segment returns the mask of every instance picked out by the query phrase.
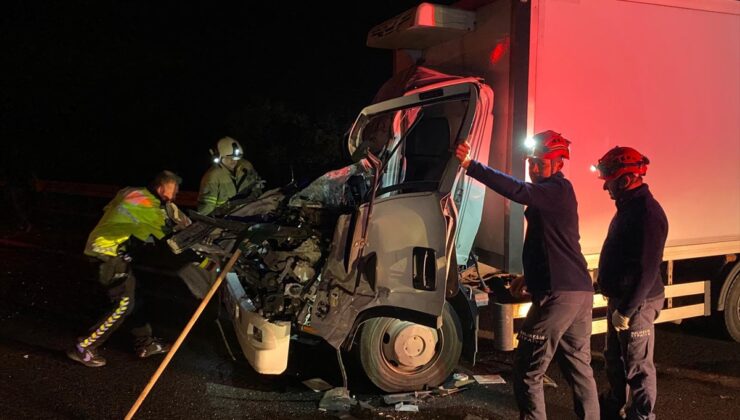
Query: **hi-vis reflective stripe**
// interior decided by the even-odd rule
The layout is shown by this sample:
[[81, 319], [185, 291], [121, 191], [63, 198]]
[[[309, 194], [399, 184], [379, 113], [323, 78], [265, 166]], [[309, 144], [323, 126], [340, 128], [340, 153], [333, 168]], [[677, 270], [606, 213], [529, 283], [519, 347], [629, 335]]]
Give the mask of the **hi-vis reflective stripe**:
[[129, 237], [121, 237], [113, 239], [107, 239], [103, 237], [96, 237], [91, 246], [92, 251], [96, 253], [101, 254], [112, 256], [116, 256], [118, 247], [121, 243], [125, 242]]
[[220, 200], [216, 197], [206, 196], [207, 197], [202, 197], [201, 196], [200, 201], [207, 204], [213, 204], [217, 206], [219, 206], [227, 202], [229, 200]]
[[117, 209], [118, 213], [122, 214], [127, 217], [133, 222], [136, 223], [140, 223], [139, 219], [134, 216], [129, 209], [126, 208], [120, 205]]
[[126, 311], [129, 305], [130, 297], [124, 297], [119, 301], [119, 305], [113, 313], [106, 319], [104, 323], [99, 326], [91, 335], [83, 340], [79, 345], [84, 348], [88, 347], [97, 341], [108, 330], [117, 322], [118, 322]]
[[117, 244], [115, 244], [111, 246], [104, 246], [100, 245], [97, 243], [93, 243], [92, 246], [92, 250], [97, 253], [100, 254], [112, 256], [116, 256], [117, 254]]
[[137, 205], [149, 206], [150, 207], [154, 205], [151, 199], [140, 191], [135, 190], [128, 194], [124, 199], [127, 202], [132, 204]]

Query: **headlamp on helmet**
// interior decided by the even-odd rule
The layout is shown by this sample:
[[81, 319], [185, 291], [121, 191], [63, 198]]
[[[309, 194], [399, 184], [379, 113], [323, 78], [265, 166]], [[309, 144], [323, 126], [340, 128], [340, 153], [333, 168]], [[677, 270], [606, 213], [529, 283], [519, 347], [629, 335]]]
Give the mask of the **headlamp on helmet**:
[[597, 164], [590, 167], [593, 172], [599, 171], [599, 178], [608, 181], [617, 179], [623, 175], [629, 173], [641, 176], [646, 176], [647, 166], [650, 162], [648, 158], [632, 148], [628, 147], [621, 147], [617, 146], [610, 150], [599, 160]]
[[224, 157], [228, 157], [234, 160], [240, 160], [243, 156], [243, 150], [239, 142], [234, 139], [230, 137], [224, 137], [218, 141], [215, 150], [211, 150], [213, 162], [217, 164], [221, 162]]
[[571, 142], [563, 137], [562, 135], [551, 130], [547, 130], [525, 140], [524, 144], [528, 151], [528, 156], [543, 159], [549, 159], [564, 158], [569, 159], [569, 145]]

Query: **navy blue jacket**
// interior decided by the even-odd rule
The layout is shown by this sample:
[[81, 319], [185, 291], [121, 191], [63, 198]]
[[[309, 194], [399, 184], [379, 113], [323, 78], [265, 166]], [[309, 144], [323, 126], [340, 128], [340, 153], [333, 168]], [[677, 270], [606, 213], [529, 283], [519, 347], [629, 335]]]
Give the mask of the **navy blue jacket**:
[[664, 294], [664, 287], [660, 274], [660, 266], [668, 230], [667, 218], [662, 208], [652, 195], [646, 183], [634, 189], [627, 191], [616, 201], [617, 212], [612, 220], [600, 255], [598, 283], [602, 293], [606, 296], [619, 299], [618, 311], [625, 316], [632, 316], [637, 309], [646, 299], [656, 298]]
[[523, 250], [523, 267], [528, 291], [533, 294], [540, 294], [552, 291], [593, 291], [593, 285], [587, 270], [587, 265], [580, 248], [576, 197], [571, 183], [559, 172], [537, 183], [524, 182], [472, 160], [466, 173], [508, 199], [528, 206], [525, 212], [527, 227]]

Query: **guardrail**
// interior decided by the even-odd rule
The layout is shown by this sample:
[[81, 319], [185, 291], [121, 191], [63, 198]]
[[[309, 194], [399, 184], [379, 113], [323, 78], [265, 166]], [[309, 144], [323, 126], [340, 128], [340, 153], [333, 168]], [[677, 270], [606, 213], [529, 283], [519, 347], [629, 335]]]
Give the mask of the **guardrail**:
[[[34, 188], [36, 192], [44, 192], [60, 194], [76, 195], [89, 197], [108, 198], [112, 198], [123, 187], [115, 185], [72, 182], [48, 180], [34, 180]], [[178, 206], [185, 207], [196, 207], [198, 192], [194, 191], [179, 191], [175, 201]], [[4, 186], [6, 182], [0, 182], [0, 186]]]

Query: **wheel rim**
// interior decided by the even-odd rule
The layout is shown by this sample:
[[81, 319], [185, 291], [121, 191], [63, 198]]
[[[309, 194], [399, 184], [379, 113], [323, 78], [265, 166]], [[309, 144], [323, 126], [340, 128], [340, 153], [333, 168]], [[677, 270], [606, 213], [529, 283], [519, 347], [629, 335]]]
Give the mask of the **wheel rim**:
[[431, 365], [439, 355], [439, 349], [442, 343], [442, 336], [437, 330], [407, 321], [392, 320], [383, 331], [383, 339], [381, 343], [381, 354], [383, 360], [389, 368], [400, 373], [416, 373]]

